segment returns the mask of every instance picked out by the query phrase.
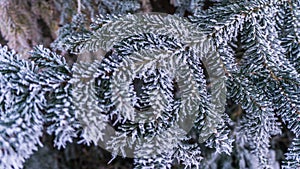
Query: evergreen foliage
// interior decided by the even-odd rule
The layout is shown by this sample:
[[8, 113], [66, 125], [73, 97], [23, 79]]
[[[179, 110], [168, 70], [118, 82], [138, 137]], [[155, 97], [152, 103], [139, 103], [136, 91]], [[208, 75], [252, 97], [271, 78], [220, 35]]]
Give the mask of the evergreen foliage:
[[[174, 15], [152, 13], [148, 14], [126, 14], [139, 10], [140, 4], [136, 1], [95, 1], [83, 0], [76, 3], [72, 1], [55, 1], [62, 11], [61, 18], [67, 18], [73, 14], [72, 22], [61, 27], [58, 38], [51, 45], [53, 50], [66, 51], [75, 54], [83, 54], [89, 52], [105, 51], [105, 55], [90, 63], [82, 62], [68, 64], [65, 58], [42, 46], [37, 46], [30, 52], [28, 60], [20, 59], [20, 55], [6, 47], [0, 47], [0, 169], [21, 169], [25, 160], [42, 146], [41, 139], [45, 131], [54, 137], [54, 146], [59, 149], [78, 138], [80, 143], [98, 145], [110, 151], [113, 159], [119, 156], [134, 158], [135, 168], [170, 168], [176, 166], [184, 168], [276, 168], [278, 162], [273, 155], [272, 140], [275, 136], [280, 136], [286, 127], [295, 136], [281, 164], [282, 168], [300, 168], [300, 162], [300, 114], [300, 38], [300, 0], [285, 0], [225, 1], [177, 0], [170, 1], [176, 8]], [[229, 102], [234, 102], [241, 110], [239, 114], [233, 114]], [[65, 12], [77, 5], [78, 14]], [[1, 31], [7, 37], [12, 35], [7, 31]], [[208, 1], [212, 3], [211, 7], [205, 10]], [[89, 27], [89, 17], [94, 17]], [[183, 17], [187, 12], [192, 14], [188, 17]]]

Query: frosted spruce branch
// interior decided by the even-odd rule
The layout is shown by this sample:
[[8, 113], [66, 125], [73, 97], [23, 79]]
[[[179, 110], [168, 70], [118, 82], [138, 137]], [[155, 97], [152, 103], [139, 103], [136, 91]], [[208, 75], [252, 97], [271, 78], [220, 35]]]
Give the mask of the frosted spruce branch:
[[[222, 119], [216, 117], [224, 113], [225, 97], [225, 90], [224, 75], [219, 64], [218, 54], [214, 52], [214, 48], [207, 37], [199, 32], [194, 31], [194, 26], [186, 20], [176, 16], [155, 14], [135, 15], [126, 15], [120, 18], [115, 18], [111, 21], [106, 21], [100, 18], [94, 23], [92, 32], [76, 35], [71, 38], [70, 45], [76, 52], [95, 51], [102, 49], [109, 51], [100, 64], [98, 69], [95, 73], [100, 75], [95, 80], [99, 86], [95, 86], [102, 93], [99, 107], [108, 115], [107, 119], [112, 122], [115, 133], [110, 133], [112, 138], [106, 143], [114, 155], [131, 156], [136, 158], [136, 167], [144, 165], [166, 167], [171, 165], [173, 158], [183, 161], [187, 159], [184, 155], [176, 152], [189, 151], [195, 151], [195, 159], [188, 160], [194, 163], [187, 166], [199, 165], [196, 159], [200, 159], [200, 151], [197, 142], [204, 142], [213, 134], [217, 132], [217, 124], [224, 126]], [[181, 140], [196, 139], [184, 134], [184, 130], [189, 133], [189, 130], [195, 130], [197, 134], [196, 142], [189, 147], [188, 142], [180, 143]], [[89, 130], [85, 130], [84, 135], [94, 139], [93, 142], [103, 146], [103, 140], [108, 140], [101, 137], [90, 137]], [[172, 144], [165, 142], [161, 137], [166, 134], [175, 138]], [[213, 93], [208, 93], [206, 89], [206, 78], [210, 78]], [[148, 163], [158, 157], [167, 163], [161, 164]], [[203, 68], [207, 66], [211, 68], [205, 78]], [[96, 125], [92, 123], [82, 124], [89, 129]], [[94, 117], [88, 112], [83, 117]], [[106, 131], [102, 136], [109, 135]], [[87, 78], [92, 79], [92, 74]], [[91, 131], [97, 131], [94, 127]], [[179, 129], [170, 130], [174, 127]], [[230, 141], [228, 147], [230, 152]], [[134, 147], [138, 150], [133, 151]], [[218, 140], [219, 136], [214, 139]], [[106, 22], [99, 22], [101, 20]]]
[[[50, 134], [54, 134], [54, 145], [59, 148], [63, 148], [76, 137], [80, 137], [82, 143], [98, 145], [112, 152], [113, 156], [134, 157], [135, 168], [171, 168], [174, 163], [182, 164], [187, 168], [221, 167], [216, 161], [221, 161], [222, 165], [231, 165], [229, 160], [224, 162], [225, 154], [237, 157], [239, 168], [255, 167], [272, 169], [274, 160], [271, 155], [273, 151], [270, 147], [272, 137], [280, 134], [283, 124], [296, 135], [282, 167], [289, 168], [299, 167], [299, 58], [299, 2], [295, 0], [286, 1], [258, 0], [256, 1], [223, 1], [205, 11], [201, 10], [201, 4], [192, 8], [193, 17], [185, 18], [174, 15], [160, 14], [137, 14], [101, 16], [95, 19], [90, 28], [86, 28], [87, 22], [82, 14], [74, 17], [73, 23], [65, 27], [53, 45], [57, 49], [71, 51], [84, 57], [84, 52], [102, 50], [107, 53], [92, 63], [79, 62], [69, 66], [64, 58], [40, 46], [33, 50], [30, 61], [21, 60], [17, 54], [1, 46], [0, 59], [0, 85], [1, 123], [0, 145], [2, 146], [0, 168], [22, 168], [23, 161], [42, 145], [40, 138], [44, 129]], [[226, 101], [233, 101], [241, 107], [241, 114], [235, 119], [226, 114]], [[103, 1], [104, 5], [113, 6], [107, 1]], [[185, 10], [178, 7], [177, 13]], [[194, 3], [185, 1], [190, 5]]]

